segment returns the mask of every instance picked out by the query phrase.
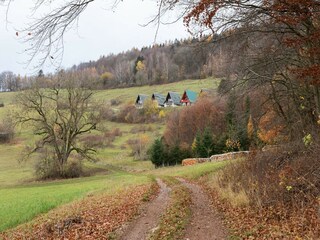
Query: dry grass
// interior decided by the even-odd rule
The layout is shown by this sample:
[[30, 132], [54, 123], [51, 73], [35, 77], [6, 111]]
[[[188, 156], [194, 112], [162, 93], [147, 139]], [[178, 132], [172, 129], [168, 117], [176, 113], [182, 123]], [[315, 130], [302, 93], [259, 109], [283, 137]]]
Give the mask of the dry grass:
[[243, 188], [239, 186], [239, 188], [235, 191], [230, 183], [225, 184], [221, 184], [221, 172], [217, 172], [219, 173], [213, 174], [209, 177], [208, 178], [208, 184], [209, 184], [211, 188], [215, 189], [221, 198], [222, 199], [228, 201], [231, 205], [235, 207], [239, 207], [248, 206], [250, 202], [247, 194]]

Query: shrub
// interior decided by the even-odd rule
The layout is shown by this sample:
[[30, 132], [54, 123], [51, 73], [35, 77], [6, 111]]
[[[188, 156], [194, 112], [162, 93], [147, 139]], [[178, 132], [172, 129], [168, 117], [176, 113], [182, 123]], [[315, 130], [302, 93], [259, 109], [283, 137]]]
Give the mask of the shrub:
[[155, 129], [151, 126], [147, 126], [143, 125], [141, 126], [137, 126], [133, 127], [130, 131], [130, 133], [134, 133], [133, 134], [142, 132], [144, 133], [148, 131], [152, 131]]
[[121, 101], [118, 99], [111, 99], [110, 102], [111, 106], [117, 106], [121, 104]]
[[131, 156], [132, 156], [137, 160], [146, 160], [148, 159], [148, 155], [147, 153], [148, 147], [150, 140], [148, 136], [144, 134], [140, 134], [136, 139], [130, 139], [127, 141], [127, 145], [130, 147], [131, 151]]
[[0, 102], [0, 107], [4, 107], [4, 103], [2, 102]]
[[14, 136], [14, 124], [11, 118], [10, 117], [6, 117], [0, 124], [0, 143], [6, 143], [11, 141]]
[[38, 159], [34, 167], [35, 169], [35, 174], [37, 178], [37, 179], [42, 180], [50, 179], [65, 178], [74, 178], [82, 176], [83, 174], [82, 162], [79, 160], [74, 159], [70, 159], [63, 167], [62, 169], [57, 163], [57, 161], [52, 161], [52, 153], [41, 151]]
[[5, 143], [9, 142], [11, 138], [10, 139], [10, 134], [5, 132], [1, 132], [3, 133], [0, 133], [0, 143]]
[[79, 177], [83, 175], [83, 169], [82, 164], [80, 160], [70, 160], [67, 165], [65, 170], [64, 177], [67, 178], [75, 178]]
[[102, 119], [110, 121], [114, 121], [116, 118], [116, 116], [113, 110], [108, 106], [102, 106], [100, 109], [100, 115]]
[[184, 159], [191, 157], [191, 153], [188, 148], [186, 148], [183, 146], [177, 146], [177, 145], [171, 148], [168, 148], [170, 147], [164, 145], [161, 139], [156, 139], [149, 149], [148, 152], [150, 158], [155, 167], [166, 166], [170, 166], [174, 165], [181, 164]]
[[88, 135], [84, 137], [81, 140], [86, 146], [90, 148], [103, 147], [105, 144], [105, 140], [103, 136], [101, 135]]
[[251, 205], [260, 208], [276, 209], [280, 208], [285, 220], [289, 220], [290, 215], [295, 214], [303, 218], [308, 211], [312, 212], [316, 210], [317, 206], [315, 204], [320, 193], [320, 163], [318, 159], [320, 152], [320, 145], [314, 143], [312, 147], [306, 148], [301, 141], [298, 145], [291, 143], [291, 147], [285, 146], [274, 148], [267, 151], [252, 152], [248, 160], [238, 162], [225, 168], [220, 176], [220, 186], [224, 188], [230, 188], [233, 192], [244, 191], [248, 197]]
[[40, 157], [39, 158], [35, 164], [34, 169], [35, 167], [35, 174], [37, 178], [37, 179], [42, 180], [48, 179], [52, 179], [60, 177], [60, 173], [58, 165], [57, 166], [56, 161], [52, 161], [48, 155], [44, 153], [40, 153]]

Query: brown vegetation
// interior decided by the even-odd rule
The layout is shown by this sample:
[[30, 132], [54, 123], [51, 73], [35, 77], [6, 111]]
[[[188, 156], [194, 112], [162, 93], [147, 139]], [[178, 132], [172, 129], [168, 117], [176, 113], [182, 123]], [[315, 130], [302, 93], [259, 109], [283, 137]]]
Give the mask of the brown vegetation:
[[198, 132], [203, 132], [205, 128], [209, 127], [212, 131], [214, 135], [218, 136], [222, 134], [225, 128], [225, 124], [224, 103], [223, 99], [214, 99], [205, 97], [199, 99], [195, 105], [181, 109], [181, 111], [175, 111], [170, 114], [167, 119], [166, 125], [166, 129], [164, 133], [164, 139], [167, 145], [173, 146], [177, 144], [191, 146]]
[[320, 237], [320, 220], [319, 211], [320, 205], [319, 200], [320, 190], [320, 167], [318, 157], [320, 151], [319, 144], [313, 143], [311, 147], [306, 148], [303, 144], [298, 144], [293, 147], [284, 147], [262, 152], [253, 152], [249, 159], [238, 162], [226, 167], [218, 176], [214, 176], [209, 180], [210, 188], [222, 198], [228, 201], [218, 204], [222, 208], [231, 224], [234, 234], [242, 238], [259, 237], [260, 239], [281, 238], [293, 239], [299, 237], [305, 239], [316, 239]]

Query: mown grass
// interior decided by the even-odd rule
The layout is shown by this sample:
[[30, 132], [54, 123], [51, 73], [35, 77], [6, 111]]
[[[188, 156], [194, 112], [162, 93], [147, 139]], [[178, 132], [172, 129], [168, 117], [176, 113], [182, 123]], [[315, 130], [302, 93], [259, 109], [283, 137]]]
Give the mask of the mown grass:
[[17, 226], [19, 224], [29, 221], [39, 214], [44, 213], [62, 204], [67, 203], [85, 196], [89, 194], [96, 194], [101, 192], [109, 194], [138, 185], [148, 183], [152, 179], [146, 176], [141, 176], [120, 172], [114, 172], [107, 175], [99, 175], [91, 177], [75, 179], [54, 181], [24, 185], [24, 186], [11, 187], [0, 189], [0, 231]]

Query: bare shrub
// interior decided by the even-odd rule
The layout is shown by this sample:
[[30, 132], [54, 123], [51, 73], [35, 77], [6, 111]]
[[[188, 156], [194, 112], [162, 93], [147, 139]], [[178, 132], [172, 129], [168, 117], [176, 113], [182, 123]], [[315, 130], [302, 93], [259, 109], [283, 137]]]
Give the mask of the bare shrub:
[[109, 106], [105, 105], [100, 107], [100, 115], [102, 119], [110, 121], [114, 121], [116, 118], [116, 116], [114, 112]]
[[72, 160], [70, 161], [69, 161], [66, 167], [65, 173], [64, 176], [66, 178], [75, 178], [79, 177], [83, 175], [83, 167], [80, 160]]
[[11, 118], [12, 117], [6, 117], [0, 124], [0, 143], [7, 143], [11, 141], [13, 139], [14, 135], [14, 124]]
[[113, 147], [115, 146], [112, 144], [116, 137], [122, 136], [122, 132], [119, 127], [114, 129], [110, 131], [106, 131], [104, 134], [88, 135], [87, 135], [81, 138], [81, 140], [87, 147], [94, 148]]
[[147, 150], [148, 150], [150, 142], [150, 140], [148, 136], [144, 134], [140, 134], [142, 135], [137, 135], [137, 138], [135, 139], [131, 139], [127, 140], [127, 144], [131, 150], [131, 156], [133, 156], [135, 160], [147, 160], [148, 158]]
[[121, 104], [123, 102], [121, 100], [117, 99], [111, 99], [110, 102], [111, 106], [117, 106]]
[[131, 128], [130, 133], [136, 134], [137, 133], [142, 133], [140, 132], [144, 133], [148, 131], [152, 131], [155, 129], [151, 126], [147, 126], [143, 125], [144, 126], [136, 126], [132, 127], [132, 130]]
[[121, 108], [115, 120], [115, 121], [119, 122], [134, 123], [151, 123], [159, 121], [163, 121], [164, 117], [165, 114], [158, 114], [161, 110], [154, 105], [154, 103], [147, 101], [150, 103], [145, 105], [142, 109], [137, 109], [132, 103], [128, 103]]
[[87, 147], [93, 148], [97, 148], [105, 146], [105, 141], [104, 136], [100, 135], [88, 135], [83, 137], [82, 136], [81, 141], [84, 142]]
[[37, 162], [36, 161], [35, 168], [35, 174], [37, 178], [37, 179], [42, 180], [60, 178], [74, 178], [79, 177], [83, 175], [83, 171], [82, 164], [80, 160], [73, 159], [71, 160], [65, 165], [63, 170], [61, 170], [59, 165], [54, 161], [50, 160], [51, 154], [41, 152]]
[[300, 141], [299, 143], [291, 144], [291, 146], [273, 148], [272, 150], [264, 151], [252, 152], [248, 160], [235, 163], [230, 165], [225, 168], [220, 176], [219, 182], [220, 186], [226, 189], [230, 187], [233, 192], [237, 193], [244, 190], [249, 199], [251, 205], [261, 208], [276, 207], [280, 207], [281, 211], [289, 216], [295, 213], [302, 217], [306, 215], [306, 212], [310, 211], [314, 214], [319, 210], [318, 199], [320, 192], [320, 165], [319, 156], [320, 152], [319, 143], [312, 142], [312, 146], [307, 147]]
[[139, 109], [136, 109], [134, 105], [130, 104], [125, 104], [127, 105], [123, 106], [117, 116], [116, 120], [119, 122], [136, 123], [140, 122], [141, 116], [141, 115], [138, 110]]

